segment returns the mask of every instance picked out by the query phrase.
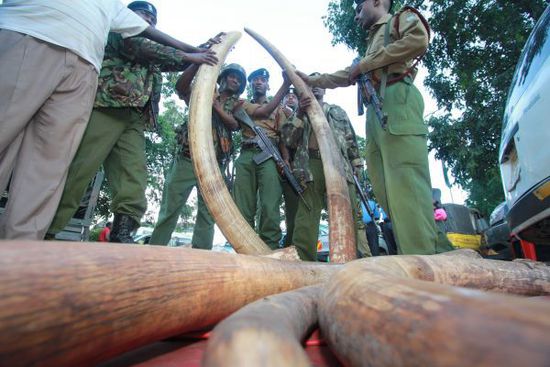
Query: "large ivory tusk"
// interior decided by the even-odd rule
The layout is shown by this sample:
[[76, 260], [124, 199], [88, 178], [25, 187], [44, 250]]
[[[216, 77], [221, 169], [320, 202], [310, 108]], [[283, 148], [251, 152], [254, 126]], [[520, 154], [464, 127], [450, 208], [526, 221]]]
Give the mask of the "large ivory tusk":
[[0, 241], [0, 366], [79, 366], [92, 365], [140, 346], [188, 331], [196, 330], [218, 322], [243, 306], [262, 297], [326, 281], [340, 266], [278, 261], [255, 256], [233, 255], [208, 251], [178, 249], [154, 246], [41, 242]]
[[356, 258], [355, 233], [347, 182], [346, 182], [343, 163], [335, 140], [322, 109], [309, 88], [295, 72], [295, 68], [285, 56], [268, 41], [257, 33], [245, 27], [245, 31], [261, 44], [274, 58], [277, 62], [287, 73], [290, 80], [297, 89], [300, 95], [310, 97], [313, 102], [306, 112], [307, 112], [318, 141], [323, 164], [323, 168], [326, 182], [329, 219], [330, 258], [331, 262], [342, 263]]
[[219, 170], [212, 138], [212, 102], [217, 79], [222, 65], [229, 51], [241, 36], [240, 32], [229, 32], [223, 38], [221, 43], [212, 46], [212, 50], [216, 52], [219, 59], [218, 65], [212, 66], [202, 64], [195, 78], [190, 100], [189, 127], [189, 138], [194, 168], [203, 198], [213, 218], [227, 239], [238, 253], [253, 255], [268, 255], [272, 252], [245, 220], [236, 206], [226, 186], [223, 178]]
[[409, 255], [374, 257], [357, 261], [355, 266], [361, 267], [366, 272], [382, 272], [392, 277], [410, 278], [450, 285], [495, 292], [527, 296], [538, 296], [550, 294], [550, 267], [543, 263], [531, 262], [513, 262], [482, 259], [474, 250], [457, 250], [437, 255]]
[[322, 287], [317, 285], [283, 293], [261, 299], [244, 307], [218, 324], [213, 331], [203, 358], [203, 367], [241, 366], [312, 366], [301, 344], [317, 323], [317, 301]]
[[[521, 278], [529, 272], [527, 268], [513, 264], [494, 263], [490, 260], [474, 260], [462, 257], [428, 256], [399, 257], [399, 264], [389, 269], [373, 265], [372, 261], [364, 262], [360, 261], [349, 264], [324, 286], [318, 307], [320, 327], [331, 348], [345, 366], [550, 366], [550, 304], [546, 301], [487, 293], [404, 277], [404, 273], [414, 277], [484, 288], [506, 288], [507, 277], [512, 276], [513, 282], [536, 283], [531, 289], [549, 292], [549, 270], [541, 267], [538, 275]], [[501, 274], [497, 271], [499, 267], [510, 270], [517, 268], [517, 275], [507, 271]], [[421, 262], [426, 262], [418, 273], [412, 269]], [[398, 269], [409, 260], [405, 271]], [[393, 261], [389, 258], [384, 265], [389, 265]], [[484, 279], [480, 283], [476, 277]]]

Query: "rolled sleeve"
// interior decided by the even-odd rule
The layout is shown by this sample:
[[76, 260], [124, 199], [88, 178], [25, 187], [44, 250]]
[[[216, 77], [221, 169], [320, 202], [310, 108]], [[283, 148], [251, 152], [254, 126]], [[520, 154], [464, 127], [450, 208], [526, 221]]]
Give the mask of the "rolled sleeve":
[[124, 6], [125, 5], [120, 4], [120, 9], [116, 16], [112, 20], [110, 26], [110, 31], [118, 33], [124, 38], [132, 37], [141, 33], [146, 30], [149, 26], [149, 24], [131, 10]]

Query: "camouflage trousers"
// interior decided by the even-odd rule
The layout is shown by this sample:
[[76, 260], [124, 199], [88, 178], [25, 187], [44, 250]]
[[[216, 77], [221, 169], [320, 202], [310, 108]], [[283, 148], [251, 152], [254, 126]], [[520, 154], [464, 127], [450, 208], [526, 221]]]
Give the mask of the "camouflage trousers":
[[[173, 161], [172, 166], [166, 178], [159, 216], [154, 230], [151, 237], [150, 244], [167, 245], [176, 226], [181, 212], [193, 188], [198, 186], [191, 159], [180, 155]], [[192, 247], [195, 248], [208, 250], [212, 249], [215, 223], [199, 191], [197, 193], [197, 201], [198, 209], [192, 237]]]
[[[318, 239], [320, 218], [322, 209], [327, 207], [326, 198], [326, 186], [322, 163], [321, 159], [315, 158], [309, 158], [309, 168], [313, 177], [313, 181], [308, 183], [303, 195], [311, 210], [308, 210], [302, 200], [299, 201], [295, 219], [292, 239], [292, 243], [297, 249], [301, 259], [307, 261], [317, 261], [317, 250], [316, 246]], [[353, 185], [349, 184], [348, 189], [350, 193], [350, 199], [355, 227], [358, 257], [362, 257], [371, 256], [370, 251], [366, 237], [366, 229], [360, 213], [361, 208]]]
[[112, 193], [111, 211], [116, 214], [126, 214], [139, 223], [147, 207], [145, 192], [147, 181], [147, 175], [145, 151], [144, 123], [140, 113], [135, 108], [94, 108], [89, 122], [78, 150], [70, 166], [62, 197], [53, 221], [50, 226], [48, 233], [54, 234], [60, 232], [67, 224], [76, 211], [89, 183], [103, 163], [107, 180]]

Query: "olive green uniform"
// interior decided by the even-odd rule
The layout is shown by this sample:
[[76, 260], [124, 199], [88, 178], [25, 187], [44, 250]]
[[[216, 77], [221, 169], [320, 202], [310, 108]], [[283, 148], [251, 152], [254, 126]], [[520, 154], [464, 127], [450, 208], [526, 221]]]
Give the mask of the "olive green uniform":
[[93, 111], [78, 150], [70, 166], [63, 194], [55, 216], [47, 233], [54, 234], [60, 232], [67, 224], [78, 208], [82, 197], [90, 181], [102, 164], [113, 195], [111, 209], [112, 213], [127, 215], [138, 224], [147, 207], [145, 193], [147, 178], [144, 131], [146, 127], [155, 128], [162, 81], [161, 71], [183, 70], [190, 64], [182, 62], [181, 52], [173, 48], [161, 45], [140, 36], [124, 40], [118, 34], [110, 33], [105, 52]]
[[[188, 125], [184, 124], [178, 133], [179, 150], [172, 164], [171, 169], [166, 178], [158, 220], [151, 237], [150, 244], [167, 245], [176, 226], [181, 212], [194, 186], [199, 190], [196, 177], [190, 155], [188, 135]], [[192, 237], [192, 248], [211, 250], [213, 244], [214, 228], [215, 223], [199, 191], [197, 191], [197, 214]], [[216, 152], [221, 171], [223, 172], [222, 165], [227, 159], [231, 152], [232, 146], [231, 132], [224, 126], [220, 119], [213, 115], [212, 132]], [[238, 101], [238, 97], [234, 96], [223, 101], [223, 109], [227, 112], [231, 112]]]
[[[431, 185], [428, 161], [427, 138], [428, 129], [423, 120], [424, 103], [421, 95], [413, 83], [416, 70], [409, 71], [413, 64], [413, 59], [426, 51], [429, 39], [427, 30], [416, 13], [407, 9], [394, 16], [384, 15], [369, 31], [366, 55], [360, 62], [360, 69], [363, 73], [372, 72], [375, 82], [382, 80], [384, 72], [389, 78], [383, 97], [383, 112], [388, 115], [387, 130], [382, 128], [372, 108], [368, 109], [366, 126], [367, 144], [367, 166], [375, 195], [378, 201], [391, 218], [400, 254], [431, 254], [448, 249], [436, 248], [436, 228], [432, 210]], [[349, 86], [349, 68], [332, 74], [326, 74], [310, 78], [312, 85], [327, 88]], [[405, 74], [409, 75], [394, 83], [390, 82]], [[399, 26], [395, 27], [397, 17]], [[389, 37], [385, 40], [386, 31]]]
[[[282, 193], [282, 184], [274, 159], [269, 159], [258, 165], [253, 160], [254, 156], [261, 153], [261, 149], [252, 141], [257, 135], [248, 127], [241, 124], [243, 138], [240, 155], [235, 162], [236, 171], [233, 194], [236, 205], [245, 219], [252, 228], [256, 228], [259, 236], [270, 248], [277, 249], [281, 238], [280, 217], [280, 208]], [[268, 118], [264, 119], [255, 119], [254, 123], [263, 129], [275, 146], [279, 147], [280, 128], [287, 118], [279, 107]], [[251, 116], [260, 105], [253, 102], [246, 102], [243, 106], [246, 112]], [[259, 205], [259, 223], [255, 226], [255, 218], [257, 211], [257, 205]]]
[[[323, 168], [317, 140], [309, 121], [305, 119], [292, 121], [285, 124], [282, 129], [282, 136], [286, 145], [295, 150], [294, 159], [292, 163], [293, 173], [305, 189], [303, 196], [305, 201], [311, 209], [310, 211], [301, 200], [297, 202], [297, 207], [292, 235], [292, 244], [297, 248], [300, 259], [308, 261], [317, 261], [317, 255], [316, 245], [318, 238], [318, 232], [322, 209], [327, 207], [326, 198], [326, 186]], [[344, 166], [356, 232], [356, 240], [359, 256], [370, 256], [370, 251], [366, 240], [365, 227], [359, 214], [361, 209], [353, 183], [353, 167], [361, 165], [356, 137], [348, 117], [344, 110], [338, 106], [323, 103], [322, 107], [335, 138], [344, 162]]]

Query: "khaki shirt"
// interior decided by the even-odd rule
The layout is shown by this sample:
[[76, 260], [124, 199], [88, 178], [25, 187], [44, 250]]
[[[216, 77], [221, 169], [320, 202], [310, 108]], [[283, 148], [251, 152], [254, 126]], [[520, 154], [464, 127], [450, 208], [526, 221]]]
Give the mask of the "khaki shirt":
[[[375, 80], [380, 80], [384, 67], [388, 66], [388, 74], [401, 74], [407, 71], [413, 64], [415, 58], [425, 53], [429, 43], [429, 37], [426, 28], [418, 16], [413, 11], [406, 9], [399, 13], [399, 29], [395, 30], [395, 21], [390, 14], [385, 15], [369, 29], [369, 35], [367, 39], [367, 50], [365, 56], [360, 62], [360, 69], [362, 73], [373, 72]], [[350, 85], [349, 67], [331, 74], [324, 74], [310, 77], [310, 84], [317, 87], [328, 88], [346, 87]], [[391, 19], [389, 44], [384, 48], [384, 36], [386, 29], [386, 25]]]
[[[286, 120], [286, 116], [280, 107], [277, 107], [270, 115], [268, 118], [262, 119], [253, 119], [256, 124], [263, 129], [267, 136], [278, 143], [280, 135], [280, 130], [283, 124]], [[243, 107], [246, 113], [250, 116], [262, 105], [253, 102], [245, 101]], [[247, 125], [240, 124], [242, 131], [243, 138], [247, 139], [251, 139], [255, 137], [255, 133]], [[267, 101], [264, 103], [268, 103]]]

